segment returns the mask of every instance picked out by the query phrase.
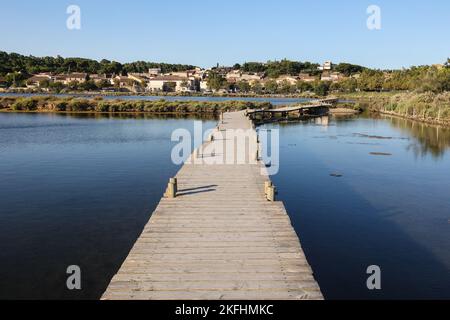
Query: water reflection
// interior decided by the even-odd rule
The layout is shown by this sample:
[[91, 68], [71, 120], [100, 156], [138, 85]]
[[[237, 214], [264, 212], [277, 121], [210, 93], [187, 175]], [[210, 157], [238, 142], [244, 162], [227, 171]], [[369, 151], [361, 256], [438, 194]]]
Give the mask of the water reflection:
[[[430, 155], [436, 159], [441, 159], [444, 155], [446, 150], [450, 148], [450, 128], [429, 124], [393, 116], [375, 114], [367, 113], [359, 115], [335, 115], [322, 117], [318, 117], [306, 120], [279, 122], [280, 127], [295, 127], [300, 123], [326, 127], [338, 125], [341, 126], [347, 124], [352, 127], [354, 121], [359, 118], [374, 121], [383, 120], [397, 130], [410, 138], [394, 137], [378, 137], [388, 139], [407, 139], [412, 138], [411, 143], [407, 145], [406, 150], [414, 153], [415, 157], [423, 157]], [[366, 135], [359, 133], [351, 134], [356, 137], [363, 137]], [[351, 144], [359, 144], [352, 141]], [[369, 143], [375, 146], [376, 143]], [[369, 135], [365, 137], [371, 138]]]
[[431, 125], [419, 122], [401, 118], [388, 116], [380, 116], [390, 123], [395, 128], [406, 134], [413, 136], [415, 139], [415, 143], [410, 144], [407, 150], [412, 151], [416, 157], [430, 154], [435, 158], [442, 158], [445, 152], [450, 146], [450, 129], [439, 126]]
[[[159, 201], [169, 178], [174, 176], [180, 168], [171, 162], [171, 152], [175, 142], [171, 142], [171, 135], [174, 130], [182, 128], [193, 132], [193, 120], [203, 119], [190, 117], [126, 114], [92, 114], [0, 113], [0, 299], [99, 299], [113, 275], [117, 272]], [[65, 286], [67, 265], [80, 265], [82, 272], [82, 290], [68, 291]], [[202, 120], [205, 130], [215, 126], [217, 121]]]
[[[271, 178], [279, 191], [279, 199], [283, 201], [317, 279], [326, 298], [331, 299], [357, 298], [362, 299], [448, 299], [450, 295], [450, 247], [448, 191], [450, 187], [450, 157], [448, 129], [441, 128], [390, 117], [377, 117], [366, 114], [357, 116], [333, 117], [302, 122], [267, 124], [266, 129], [280, 129], [280, 172]], [[382, 268], [382, 290], [377, 292], [366, 290], [366, 268], [374, 264]], [[417, 158], [410, 146], [414, 141], [423, 157]]]

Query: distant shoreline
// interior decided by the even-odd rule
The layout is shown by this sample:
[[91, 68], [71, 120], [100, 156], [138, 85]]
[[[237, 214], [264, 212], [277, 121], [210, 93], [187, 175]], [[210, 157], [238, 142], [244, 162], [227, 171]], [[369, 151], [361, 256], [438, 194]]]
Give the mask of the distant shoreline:
[[126, 97], [130, 96], [145, 97], [183, 97], [226, 98], [275, 98], [298, 99], [313, 99], [320, 98], [320, 96], [313, 94], [237, 94], [233, 93], [227, 94], [215, 94], [193, 93], [186, 94], [182, 93], [162, 93], [154, 92], [150, 93], [116, 92], [94, 92], [90, 91], [80, 92], [38, 92], [16, 91], [0, 91], [0, 95], [7, 95], [14, 96], [15, 94], [20, 95], [56, 96], [72, 96], [91, 97], [102, 96], [100, 97], [109, 96]]

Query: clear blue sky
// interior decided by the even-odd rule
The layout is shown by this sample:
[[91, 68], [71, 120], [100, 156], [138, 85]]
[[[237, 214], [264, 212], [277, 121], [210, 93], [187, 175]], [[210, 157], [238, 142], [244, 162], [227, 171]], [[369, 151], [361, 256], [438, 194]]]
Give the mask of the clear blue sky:
[[[397, 68], [423, 64], [443, 63], [450, 54], [450, 0], [409, 1], [403, 0], [348, 0], [344, 1], [326, 0], [225, 0], [160, 1], [148, 0], [110, 1], [104, 0], [47, 0], [33, 1], [13, 0], [0, 3], [0, 50], [24, 54], [72, 57], [103, 58], [125, 62], [140, 60], [175, 63], [186, 63], [207, 67], [218, 62], [223, 65], [230, 65], [236, 62], [272, 60], [286, 58], [294, 60], [321, 62], [329, 59], [335, 62], [350, 62], [376, 68]], [[81, 9], [82, 28], [78, 31], [71, 31], [66, 28], [66, 7], [71, 4], [78, 4]], [[377, 4], [382, 10], [382, 29], [378, 31], [369, 31], [366, 26], [367, 15], [366, 10], [370, 4]]]

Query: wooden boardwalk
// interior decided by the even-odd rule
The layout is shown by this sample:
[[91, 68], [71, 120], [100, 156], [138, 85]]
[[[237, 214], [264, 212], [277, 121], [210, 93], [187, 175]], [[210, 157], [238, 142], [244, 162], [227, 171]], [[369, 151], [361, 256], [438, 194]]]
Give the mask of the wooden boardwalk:
[[[210, 300], [233, 299], [254, 300], [309, 299], [323, 299], [322, 294], [301, 248], [300, 243], [282, 202], [267, 202], [263, 183], [269, 179], [260, 172], [266, 169], [258, 161], [248, 164], [185, 164], [176, 176], [178, 180], [178, 196], [172, 199], [163, 197], [145, 228], [118, 272], [113, 278], [102, 299], [177, 299], [192, 300], [203, 299]], [[252, 129], [252, 123], [245, 117], [244, 112], [225, 113], [220, 129]], [[220, 149], [224, 139], [217, 138], [204, 144]], [[208, 157], [223, 157], [225, 152], [217, 151]]]

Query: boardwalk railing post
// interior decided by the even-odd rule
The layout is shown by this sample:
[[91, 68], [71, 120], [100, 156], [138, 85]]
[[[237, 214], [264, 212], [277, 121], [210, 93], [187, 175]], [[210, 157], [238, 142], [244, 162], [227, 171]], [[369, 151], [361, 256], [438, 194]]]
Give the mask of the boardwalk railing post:
[[269, 187], [273, 186], [272, 185], [272, 182], [270, 181], [265, 181], [264, 189], [266, 197], [267, 197]]
[[275, 197], [275, 186], [272, 185], [268, 187], [267, 192], [267, 200], [273, 202], [276, 200]]
[[171, 178], [169, 181], [166, 193], [165, 194], [166, 197], [169, 198], [175, 198], [177, 193], [177, 179], [175, 178]]

